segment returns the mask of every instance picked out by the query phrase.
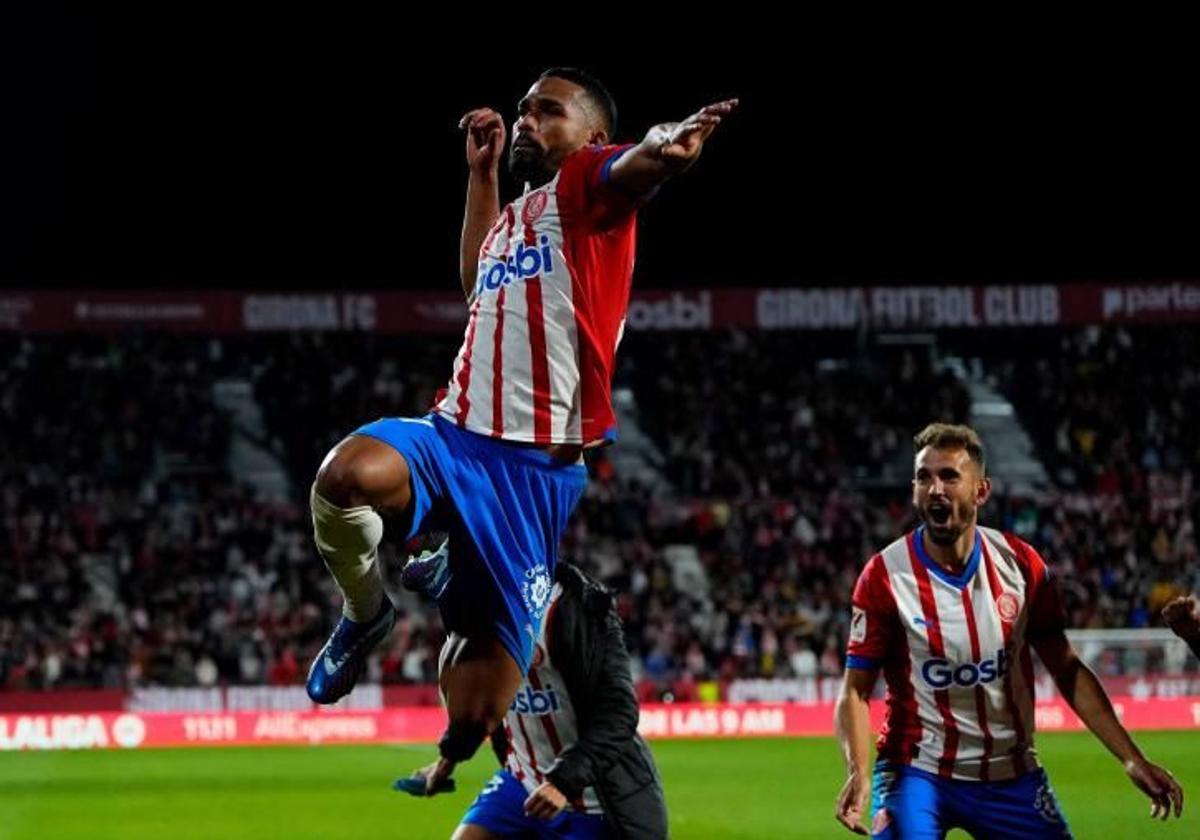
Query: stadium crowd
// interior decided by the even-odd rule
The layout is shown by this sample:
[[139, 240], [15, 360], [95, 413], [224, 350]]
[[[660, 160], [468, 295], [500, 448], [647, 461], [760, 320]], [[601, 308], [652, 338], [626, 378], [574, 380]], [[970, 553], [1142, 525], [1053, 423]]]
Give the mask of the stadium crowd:
[[[904, 480], [879, 481], [879, 476], [902, 476], [913, 432], [930, 420], [965, 422], [971, 417], [968, 388], [938, 356], [951, 352], [977, 360], [972, 369], [1010, 399], [1052, 478], [1050, 486], [1016, 493], [999, 486], [986, 521], [1026, 537], [1054, 564], [1074, 627], [1147, 626], [1173, 594], [1200, 587], [1195, 530], [1200, 504], [1192, 490], [1199, 451], [1200, 366], [1195, 331], [1087, 330], [949, 338], [935, 347], [778, 333], [676, 333], [626, 336], [616, 382], [632, 393], [639, 427], [657, 447], [653, 481], [623, 473], [609, 450], [588, 454], [592, 481], [563, 542], [562, 555], [581, 563], [616, 590], [643, 697], [693, 698], [703, 681], [840, 674], [852, 586], [866, 557], [912, 525]], [[423, 413], [444, 381], [457, 344], [450, 340], [310, 333], [253, 337], [115, 336], [0, 336], [0, 440], [4, 440], [0, 495], [0, 688], [297, 684], [337, 613], [339, 599], [311, 543], [307, 489], [324, 452], [354, 426], [382, 415]], [[395, 634], [372, 658], [370, 679], [385, 682], [432, 682], [442, 635], [435, 608], [397, 591], [401, 615]], [[288, 479], [289, 497], [276, 499], [238, 474], [232, 443], [240, 433], [273, 453]], [[262, 422], [239, 429], [214, 396], [222, 379], [250, 382]], [[384, 557], [394, 581], [406, 547], [385, 544]]]

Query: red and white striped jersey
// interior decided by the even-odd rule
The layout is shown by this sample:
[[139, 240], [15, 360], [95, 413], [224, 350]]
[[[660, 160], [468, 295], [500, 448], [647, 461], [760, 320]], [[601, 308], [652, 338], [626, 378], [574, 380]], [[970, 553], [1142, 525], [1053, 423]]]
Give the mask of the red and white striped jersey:
[[860, 574], [853, 596], [847, 667], [883, 669], [886, 683], [886, 719], [876, 746], [881, 759], [912, 765], [947, 778], [994, 781], [1014, 778], [1039, 766], [1034, 745], [1034, 688], [1030, 641], [1061, 632], [1066, 625], [1061, 600], [1044, 561], [1033, 548], [1014, 536], [977, 526], [975, 547], [961, 575], [954, 576], [927, 556], [920, 527], [873, 557]]
[[[553, 765], [562, 751], [578, 739], [578, 724], [573, 705], [562, 678], [549, 658], [548, 633], [553, 620], [556, 604], [562, 593], [562, 586], [556, 583], [552, 590], [545, 620], [535, 646], [531, 666], [504, 720], [509, 750], [505, 767], [531, 793], [545, 781], [544, 773]], [[590, 786], [571, 805], [577, 812], [604, 813], [594, 789]]]
[[476, 285], [469, 300], [470, 314], [464, 342], [457, 356], [449, 386], [434, 410], [468, 430], [500, 439], [541, 444], [563, 443], [590, 444], [615, 438], [615, 417], [610, 396], [614, 361], [628, 307], [634, 260], [637, 205], [608, 181], [612, 165], [629, 146], [588, 146], [568, 156], [553, 180], [507, 205], [481, 246]]

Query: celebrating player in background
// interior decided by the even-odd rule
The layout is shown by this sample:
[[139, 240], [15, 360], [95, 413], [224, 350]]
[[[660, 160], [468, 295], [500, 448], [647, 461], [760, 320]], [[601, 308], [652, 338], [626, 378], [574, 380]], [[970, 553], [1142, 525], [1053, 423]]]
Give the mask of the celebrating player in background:
[[1033, 548], [1016, 537], [977, 525], [977, 514], [992, 490], [980, 437], [969, 427], [933, 423], [916, 436], [912, 502], [924, 523], [870, 559], [854, 589], [846, 672], [835, 721], [849, 776], [835, 807], [837, 820], [856, 833], [867, 834], [861, 824], [871, 790], [868, 702], [881, 669], [886, 681], [886, 720], [876, 746], [872, 836], [880, 838], [939, 838], [956, 826], [979, 838], [1063, 838], [1071, 835], [1033, 746], [1034, 702], [1032, 646], [1077, 715], [1120, 762], [1133, 783], [1152, 800], [1151, 816], [1166, 819], [1172, 810], [1179, 816], [1184, 796], [1170, 772], [1148, 761], [1120, 723], [1099, 680], [1079, 658], [1064, 634], [1065, 616], [1047, 565]]

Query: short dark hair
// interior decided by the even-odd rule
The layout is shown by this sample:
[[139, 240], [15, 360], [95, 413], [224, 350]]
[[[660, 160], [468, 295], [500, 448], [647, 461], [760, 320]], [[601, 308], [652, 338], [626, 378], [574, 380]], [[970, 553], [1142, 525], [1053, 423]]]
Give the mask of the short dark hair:
[[610, 92], [600, 81], [590, 74], [580, 69], [571, 67], [554, 67], [543, 72], [539, 79], [551, 77], [563, 79], [583, 88], [591, 103], [597, 108], [604, 123], [603, 127], [610, 140], [614, 139], [617, 128], [617, 106]]
[[914, 454], [927, 447], [940, 448], [964, 448], [971, 459], [977, 463], [982, 474], [986, 468], [985, 451], [981, 439], [976, 431], [969, 426], [961, 424], [930, 423], [913, 438]]

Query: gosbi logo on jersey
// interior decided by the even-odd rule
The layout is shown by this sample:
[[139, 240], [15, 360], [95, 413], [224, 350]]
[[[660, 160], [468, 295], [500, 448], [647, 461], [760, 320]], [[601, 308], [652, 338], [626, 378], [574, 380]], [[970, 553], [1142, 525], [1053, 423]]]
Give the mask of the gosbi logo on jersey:
[[553, 687], [547, 684], [544, 689], [536, 690], [526, 683], [523, 690], [518, 692], [510, 706], [510, 710], [518, 714], [541, 716], [552, 714], [561, 710], [558, 696]]
[[493, 292], [516, 281], [553, 274], [555, 269], [548, 236], [542, 235], [539, 240], [540, 246], [528, 245], [523, 242], [517, 245], [515, 252], [504, 259], [488, 257], [479, 263], [476, 295], [486, 291]]
[[967, 688], [990, 683], [1005, 676], [1009, 669], [1010, 655], [1002, 648], [997, 650], [995, 657], [985, 659], [977, 663], [954, 663], [944, 658], [932, 658], [925, 661], [921, 667], [921, 675], [927, 685], [935, 689], [945, 689], [953, 686]]

